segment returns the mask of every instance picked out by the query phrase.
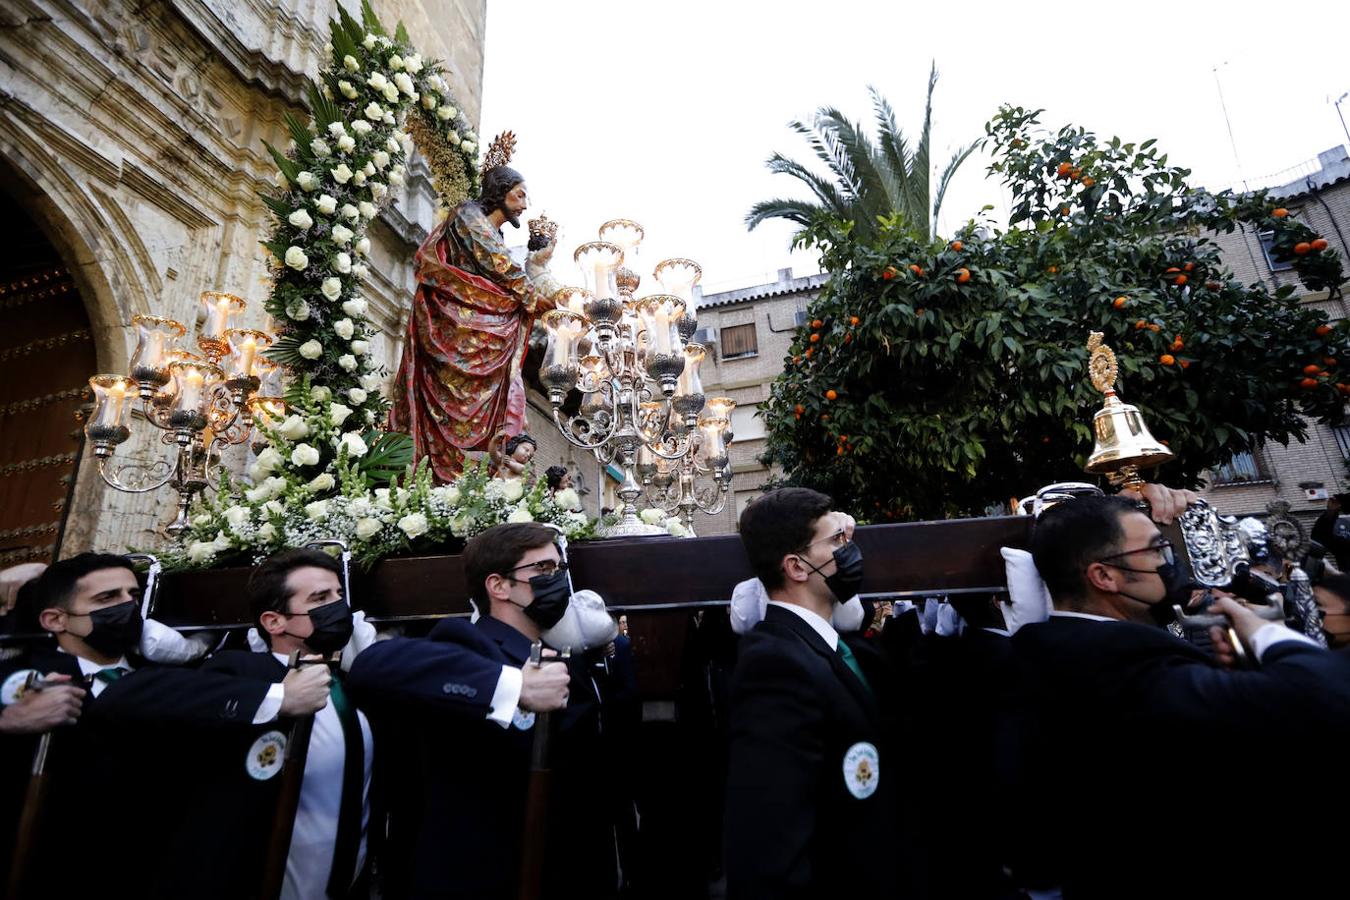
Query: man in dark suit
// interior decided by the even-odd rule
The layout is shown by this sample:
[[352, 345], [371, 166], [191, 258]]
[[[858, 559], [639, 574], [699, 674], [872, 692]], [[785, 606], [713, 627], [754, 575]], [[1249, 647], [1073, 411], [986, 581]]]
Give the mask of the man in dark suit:
[[[897, 844], [897, 806], [905, 770], [886, 709], [891, 679], [880, 659], [864, 642], [846, 643], [830, 624], [833, 607], [856, 594], [862, 578], [861, 553], [851, 541], [851, 519], [831, 509], [830, 498], [809, 489], [784, 488], [754, 500], [740, 517], [740, 534], [754, 572], [770, 595], [765, 617], [742, 641], [730, 688], [730, 739], [725, 818], [725, 864], [728, 898], [892, 897], [899, 874], [893, 860], [905, 852]], [[884, 863], [877, 865], [870, 850], [888, 848]]]
[[408, 789], [389, 788], [399, 798], [391, 812], [388, 870], [410, 871], [410, 884], [385, 885], [386, 896], [514, 899], [517, 895], [532, 747], [542, 712], [552, 712], [551, 770], [542, 894], [545, 898], [613, 897], [617, 884], [615, 842], [600, 735], [600, 703], [584, 657], [578, 653], [567, 663], [530, 663], [531, 645], [561, 621], [569, 605], [570, 589], [553, 529], [533, 523], [499, 525], [471, 539], [463, 554], [467, 588], [480, 617], [474, 625], [459, 619], [443, 619], [425, 639], [397, 639], [378, 643], [361, 654], [351, 669], [352, 692], [371, 713], [383, 748], [386, 730], [399, 735], [398, 755], [421, 766], [403, 766]]
[[[129, 561], [119, 556], [87, 553], [53, 564], [31, 585], [28, 614], [53, 637], [55, 646], [34, 647], [6, 681], [23, 679], [23, 669], [63, 675], [86, 690], [77, 721], [54, 729], [47, 761], [48, 790], [34, 834], [34, 848], [26, 862], [27, 878], [19, 894], [27, 898], [88, 896], [161, 896], [149, 888], [143, 848], [163, 845], [181, 809], [172, 799], [185, 726], [230, 730], [318, 709], [327, 695], [326, 673], [292, 674], [281, 683], [163, 667], [138, 662], [134, 655], [140, 636], [139, 586]], [[32, 760], [35, 738], [6, 748], [6, 759]], [[6, 775], [27, 775], [28, 765], [6, 765]], [[4, 821], [17, 821], [19, 811], [10, 809]], [[193, 893], [190, 887], [179, 884], [176, 893]]]
[[1170, 546], [1151, 520], [1128, 499], [1094, 497], [1062, 502], [1039, 517], [1033, 536], [1033, 556], [1056, 604], [1049, 621], [1023, 626], [1011, 640], [1025, 666], [1038, 725], [1038, 740], [1026, 756], [1044, 764], [1031, 783], [1041, 785], [1047, 815], [1040, 833], [1062, 879], [1064, 898], [1321, 896], [1319, 854], [1345, 842], [1344, 828], [1320, 848], [1316, 829], [1295, 826], [1318, 818], [1324, 799], [1315, 783], [1282, 779], [1281, 759], [1306, 760], [1350, 738], [1350, 662], [1287, 628], [1259, 617], [1231, 597], [1215, 601], [1258, 670], [1229, 671], [1237, 649], [1216, 627], [1217, 660], [1160, 627], [1164, 611], [1189, 594], [1189, 585], [1175, 572]]

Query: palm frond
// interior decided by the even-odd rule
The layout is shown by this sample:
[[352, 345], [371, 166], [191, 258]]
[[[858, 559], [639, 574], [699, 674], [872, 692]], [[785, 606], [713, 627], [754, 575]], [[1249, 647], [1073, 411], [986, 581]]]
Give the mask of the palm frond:
[[842, 218], [849, 218], [852, 201], [841, 194], [836, 185], [820, 175], [812, 171], [802, 164], [775, 153], [765, 164], [773, 174], [787, 174], [800, 180], [810, 188], [821, 204]]
[[784, 219], [803, 227], [810, 226], [819, 215], [826, 213], [824, 207], [804, 200], [776, 198], [756, 203], [745, 218], [747, 230], [754, 230], [757, 226], [770, 219]]
[[941, 206], [950, 181], [960, 166], [980, 145], [980, 141], [975, 141], [960, 149], [950, 158], [938, 180], [936, 193], [931, 214], [932, 232], [935, 233]]

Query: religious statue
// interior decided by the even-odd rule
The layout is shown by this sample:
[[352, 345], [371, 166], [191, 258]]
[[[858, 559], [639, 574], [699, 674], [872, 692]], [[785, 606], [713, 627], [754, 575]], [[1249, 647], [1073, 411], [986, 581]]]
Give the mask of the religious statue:
[[414, 257], [418, 286], [410, 316], [389, 420], [390, 428], [412, 436], [417, 458], [429, 457], [435, 480], [448, 483], [461, 473], [467, 452], [486, 451], [522, 431], [525, 420], [525, 392], [521, 370], [534, 320], [552, 307], [559, 286], [547, 269], [555, 242], [532, 242], [523, 268], [511, 258], [501, 230], [506, 222], [517, 228], [528, 201], [524, 176], [507, 166], [514, 147], [514, 136], [508, 131], [492, 142], [483, 164], [481, 198], [460, 203], [442, 224], [433, 229]]
[[494, 456], [496, 475], [503, 478], [523, 478], [537, 450], [537, 442], [530, 434], [522, 432], [507, 439], [499, 457]]

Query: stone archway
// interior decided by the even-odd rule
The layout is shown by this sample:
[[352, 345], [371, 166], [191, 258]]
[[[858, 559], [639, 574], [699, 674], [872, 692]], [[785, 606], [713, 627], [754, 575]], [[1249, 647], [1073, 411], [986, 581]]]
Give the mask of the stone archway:
[[50, 561], [56, 557], [69, 514], [83, 444], [76, 414], [87, 393], [87, 379], [97, 364], [94, 340], [85, 302], [62, 256], [18, 203], [8, 195], [0, 194], [0, 216], [10, 224], [9, 240], [0, 245], [0, 566], [27, 561]]

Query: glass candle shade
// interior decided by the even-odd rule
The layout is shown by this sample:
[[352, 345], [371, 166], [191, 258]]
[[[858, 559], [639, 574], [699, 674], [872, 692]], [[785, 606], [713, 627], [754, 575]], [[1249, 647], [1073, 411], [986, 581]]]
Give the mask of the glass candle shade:
[[586, 304], [591, 298], [591, 293], [582, 288], [568, 286], [560, 289], [554, 298], [558, 309], [565, 309], [584, 316]]
[[603, 357], [598, 355], [586, 355], [579, 360], [579, 368], [581, 385], [584, 390], [589, 391], [596, 390], [602, 383], [610, 378], [610, 373]]
[[654, 400], [652, 401], [642, 401], [639, 405], [637, 422], [640, 435], [644, 442], [655, 443], [660, 441], [666, 430], [668, 407], [663, 401]]
[[94, 407], [85, 428], [87, 437], [96, 444], [114, 445], [125, 441], [130, 434], [126, 422], [131, 406], [138, 392], [137, 382], [128, 377], [112, 374], [100, 374], [89, 378], [89, 384], [94, 396]]
[[541, 382], [549, 389], [550, 402], [561, 403], [567, 392], [575, 386], [579, 376], [577, 345], [587, 328], [584, 316], [564, 309], [554, 309], [545, 313], [541, 320], [548, 337], [545, 358], [540, 367], [539, 374]]
[[712, 470], [720, 470], [728, 464], [728, 456], [724, 437], [730, 422], [725, 419], [706, 416], [698, 420], [698, 429], [701, 440], [700, 450], [705, 464]]
[[165, 385], [170, 379], [168, 367], [171, 361], [170, 354], [177, 340], [185, 335], [186, 329], [182, 324], [172, 319], [147, 315], [137, 315], [131, 319], [137, 335], [137, 344], [131, 360], [130, 373], [131, 379], [141, 384], [144, 392]]
[[708, 417], [713, 418], [721, 419], [729, 423], [732, 410], [736, 407], [735, 401], [729, 398], [724, 397], [708, 398], [706, 404], [706, 413]]
[[176, 391], [169, 413], [169, 423], [172, 428], [195, 430], [205, 427], [212, 398], [212, 388], [223, 380], [223, 371], [213, 364], [193, 361], [175, 361], [170, 367]]
[[682, 258], [673, 258], [661, 261], [655, 268], [653, 274], [662, 287], [663, 292], [675, 296], [684, 301], [687, 307], [693, 308], [692, 287], [700, 281], [702, 273], [701, 267], [694, 261]]
[[197, 337], [198, 344], [209, 356], [222, 356], [228, 349], [228, 341], [226, 333], [229, 329], [231, 317], [243, 311], [247, 304], [242, 298], [228, 293], [216, 291], [206, 291], [201, 294], [201, 302], [207, 314]]
[[623, 252], [625, 259], [630, 266], [635, 264], [634, 257], [634, 252], [645, 236], [645, 231], [638, 223], [627, 219], [615, 219], [604, 223], [600, 226], [598, 234], [600, 240], [618, 245]]
[[615, 271], [623, 262], [624, 256], [622, 248], [616, 244], [604, 241], [596, 241], [580, 245], [574, 253], [574, 260], [580, 269], [584, 279], [586, 289], [598, 300], [610, 299], [616, 297], [617, 289], [614, 277]]
[[259, 353], [269, 347], [273, 342], [271, 336], [261, 331], [246, 329], [230, 329], [225, 333], [229, 342], [230, 352], [226, 362], [225, 370], [227, 382], [231, 387], [249, 387], [258, 376]]
[[689, 417], [696, 417], [704, 410], [705, 398], [700, 373], [700, 366], [706, 355], [705, 347], [696, 343], [689, 343], [684, 346], [685, 365], [678, 379], [674, 395], [671, 402], [675, 411], [686, 419], [686, 424], [693, 425]]
[[638, 302], [637, 309], [647, 333], [647, 342], [646, 347], [648, 354], [657, 354], [667, 356], [684, 354], [676, 323], [685, 310], [684, 302], [673, 295], [652, 295]]

